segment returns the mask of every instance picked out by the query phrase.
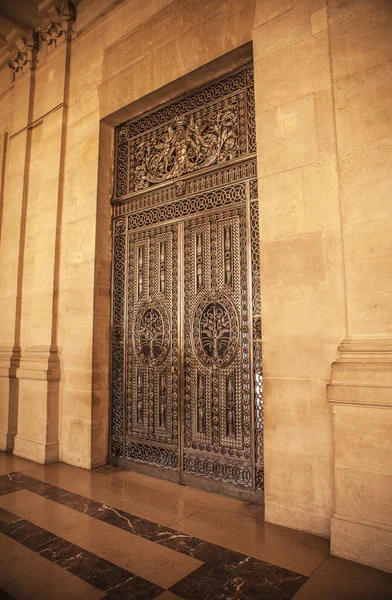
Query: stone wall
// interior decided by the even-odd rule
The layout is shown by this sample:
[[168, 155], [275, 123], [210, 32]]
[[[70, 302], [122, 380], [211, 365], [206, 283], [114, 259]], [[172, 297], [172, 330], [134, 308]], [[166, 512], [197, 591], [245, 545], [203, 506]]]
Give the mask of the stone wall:
[[0, 155], [0, 395], [0, 447], [43, 463], [57, 460], [91, 469], [106, 462], [109, 406], [110, 220], [114, 125], [222, 73], [251, 57], [251, 40], [255, 68], [261, 248], [262, 313], [265, 390], [265, 506], [267, 521], [330, 537], [333, 553], [392, 571], [391, 460], [392, 417], [391, 242], [391, 44], [392, 9], [388, 0], [165, 0], [114, 2], [81, 0], [73, 30], [39, 50], [35, 70], [26, 69], [10, 84], [9, 72], [0, 69]]

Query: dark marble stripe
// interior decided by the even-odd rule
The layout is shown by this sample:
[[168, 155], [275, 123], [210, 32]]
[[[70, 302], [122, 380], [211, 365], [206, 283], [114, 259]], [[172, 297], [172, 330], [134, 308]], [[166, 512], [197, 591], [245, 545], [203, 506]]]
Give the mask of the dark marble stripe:
[[0, 600], [15, 600], [14, 597], [13, 597], [6, 592], [4, 590], [0, 589]]
[[248, 600], [258, 599], [275, 600], [289, 600], [308, 578], [285, 569], [272, 565], [220, 546], [180, 532], [77, 494], [65, 490], [20, 473], [14, 473], [10, 476], [18, 485], [35, 493], [119, 528], [176, 551], [198, 559], [205, 564], [175, 585], [171, 591], [188, 600], [210, 600], [232, 598]]
[[170, 588], [170, 591], [181, 596], [186, 600], [225, 600], [229, 598], [239, 600], [290, 600], [305, 582], [308, 578], [249, 557], [234, 566], [227, 566], [204, 564]]
[[21, 487], [18, 483], [18, 482], [13, 479], [12, 475], [8, 474], [5, 474], [0, 476], [0, 496], [3, 495], [16, 491], [21, 489]]
[[180, 532], [107, 505], [72, 492], [70, 492], [21, 473], [11, 473], [12, 479], [22, 487], [34, 493], [62, 504], [67, 507], [103, 521], [111, 525], [176, 551], [212, 564], [235, 564], [244, 559], [245, 555], [195, 537]]
[[0, 532], [8, 536], [69, 572], [77, 576], [97, 588], [107, 593], [108, 598], [119, 600], [149, 600], [155, 598], [163, 589], [148, 581], [106, 560], [99, 557], [88, 551], [29, 522], [6, 510], [0, 508]]

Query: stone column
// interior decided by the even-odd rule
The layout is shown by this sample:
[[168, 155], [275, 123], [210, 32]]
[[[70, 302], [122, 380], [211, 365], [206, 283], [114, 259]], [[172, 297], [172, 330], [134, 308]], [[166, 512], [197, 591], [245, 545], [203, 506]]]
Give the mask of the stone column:
[[392, 92], [392, 8], [389, 0], [352, 0], [344, 3], [337, 0], [328, 0], [329, 15], [341, 198], [342, 204], [347, 301], [348, 333], [339, 347], [340, 356], [332, 366], [332, 382], [327, 391], [334, 415], [335, 467], [334, 471], [335, 505], [331, 530], [331, 553], [392, 572], [392, 246], [391, 224], [392, 220], [392, 109], [390, 100]]

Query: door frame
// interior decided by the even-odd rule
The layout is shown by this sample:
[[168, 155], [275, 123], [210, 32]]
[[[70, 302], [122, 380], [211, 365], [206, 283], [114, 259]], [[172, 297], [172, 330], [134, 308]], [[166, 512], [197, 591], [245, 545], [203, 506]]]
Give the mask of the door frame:
[[[129, 459], [119, 457], [115, 458], [110, 458], [110, 463], [121, 468], [128, 469], [154, 476], [216, 492], [220, 492], [224, 489], [226, 494], [260, 503], [263, 503], [263, 489], [248, 489], [234, 488], [230, 483], [226, 486], [223, 482], [216, 483], [212, 480], [203, 478], [198, 475], [190, 473], [184, 473], [181, 468], [177, 471], [171, 471], [154, 465], [139, 463], [134, 461], [130, 464]], [[242, 68], [244, 64], [249, 63], [249, 49], [250, 44], [246, 44], [246, 51], [243, 46], [240, 53], [237, 52], [237, 60]], [[246, 204], [248, 228], [248, 232], [250, 236], [250, 199], [248, 198]], [[182, 326], [182, 319], [179, 311], [178, 315], [179, 323], [179, 340], [183, 339], [181, 328]], [[249, 251], [247, 258], [248, 264], [248, 277], [251, 277], [251, 257]], [[217, 69], [220, 78], [222, 75], [222, 63], [219, 58]], [[110, 439], [112, 429], [111, 425], [112, 417], [112, 398], [110, 404]], [[179, 434], [179, 443], [180, 449], [184, 447], [181, 439], [183, 432], [181, 427]], [[187, 91], [186, 96], [197, 88], [202, 87], [199, 83]], [[113, 293], [113, 280], [114, 260], [112, 260], [112, 275], [111, 298]], [[112, 364], [110, 364], [110, 390], [112, 390]], [[179, 373], [180, 378], [179, 385], [183, 385], [183, 375], [180, 368]], [[114, 209], [112, 212], [112, 226], [114, 227]], [[251, 395], [253, 399], [253, 384], [251, 385]], [[111, 317], [111, 331], [113, 323], [113, 314]], [[228, 74], [226, 70], [226, 75], [230, 75], [233, 71], [232, 68]], [[182, 456], [179, 451], [179, 458], [182, 463]], [[183, 421], [181, 411], [181, 407], [180, 412], [181, 423]], [[112, 230], [112, 238], [114, 241], [114, 230]], [[175, 95], [168, 103], [176, 99]], [[252, 448], [254, 451], [255, 445], [253, 440]], [[155, 110], [154, 106], [148, 112]], [[109, 359], [112, 360], [112, 352]], [[252, 399], [252, 411], [254, 403]], [[204, 68], [197, 70], [201, 72]], [[197, 77], [194, 81], [198, 81]], [[211, 83], [210, 79], [207, 83]], [[183, 349], [180, 352], [182, 355]]]

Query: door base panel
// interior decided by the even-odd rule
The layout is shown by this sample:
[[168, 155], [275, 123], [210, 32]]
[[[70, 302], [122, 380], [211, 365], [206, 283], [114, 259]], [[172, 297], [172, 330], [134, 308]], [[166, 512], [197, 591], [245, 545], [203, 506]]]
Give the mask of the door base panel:
[[111, 465], [122, 469], [132, 471], [149, 476], [167, 480], [177, 483], [180, 483], [180, 473], [176, 470], [159, 466], [153, 465], [119, 457], [111, 457], [110, 462]]
[[152, 465], [118, 457], [111, 457], [110, 464], [114, 467], [148, 476], [166, 480], [210, 492], [239, 499], [261, 505], [264, 505], [264, 494], [262, 490], [254, 490], [240, 487], [220, 482], [216, 482], [206, 477], [189, 473], [179, 472], [175, 470]]

